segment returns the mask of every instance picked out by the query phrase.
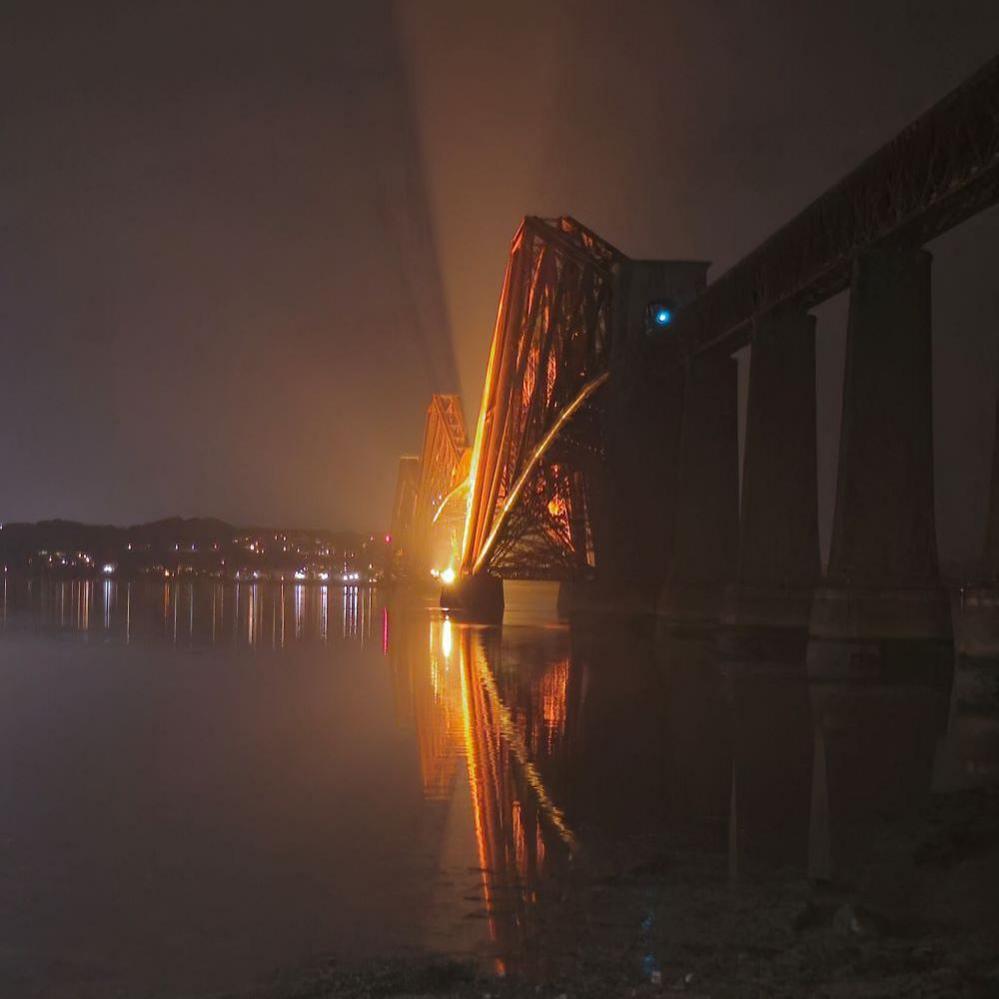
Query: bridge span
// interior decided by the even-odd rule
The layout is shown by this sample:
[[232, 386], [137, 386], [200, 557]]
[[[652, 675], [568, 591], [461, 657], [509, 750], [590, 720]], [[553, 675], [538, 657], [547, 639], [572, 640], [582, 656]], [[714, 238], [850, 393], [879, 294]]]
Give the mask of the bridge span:
[[[573, 608], [655, 613], [666, 628], [717, 625], [808, 630], [811, 661], [893, 657], [915, 642], [945, 650], [951, 643], [950, 605], [939, 577], [934, 513], [931, 369], [931, 258], [925, 243], [999, 201], [999, 57], [953, 91], [709, 286], [705, 262], [633, 260], [572, 218], [525, 218], [512, 241], [463, 495], [464, 520], [447, 602], [492, 617], [502, 613], [502, 578], [560, 579]], [[815, 320], [808, 310], [847, 288], [850, 296], [837, 489], [830, 560], [822, 577], [818, 541], [815, 411]], [[740, 498], [734, 350], [749, 344], [752, 356]], [[989, 538], [999, 538], [999, 463], [997, 459]], [[992, 540], [987, 555], [990, 576], [999, 578], [999, 543]], [[980, 604], [999, 612], [999, 599], [986, 587]]]

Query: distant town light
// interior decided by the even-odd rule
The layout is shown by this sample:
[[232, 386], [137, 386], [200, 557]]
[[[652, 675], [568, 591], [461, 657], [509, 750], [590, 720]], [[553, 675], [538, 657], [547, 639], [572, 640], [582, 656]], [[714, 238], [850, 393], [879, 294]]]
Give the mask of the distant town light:
[[116, 567], [115, 563], [108, 562], [110, 563], [106, 563], [102, 566], [102, 570], [105, 575], [112, 575], [115, 571]]
[[322, 571], [318, 573], [319, 580], [326, 582], [329, 578], [329, 573], [326, 571]]
[[296, 570], [293, 577], [297, 580], [306, 580], [307, 576], [306, 572], [302, 570]]
[[454, 583], [456, 576], [455, 570], [449, 566], [440, 572], [440, 579], [442, 583], [449, 586]]

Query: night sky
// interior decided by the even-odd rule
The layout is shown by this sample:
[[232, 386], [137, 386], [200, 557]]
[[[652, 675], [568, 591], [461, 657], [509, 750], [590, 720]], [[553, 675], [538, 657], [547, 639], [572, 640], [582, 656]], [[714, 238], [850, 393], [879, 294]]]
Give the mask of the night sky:
[[[710, 258], [714, 277], [996, 52], [999, 3], [983, 2], [500, 2], [410, 2], [254, 3], [3, 4], [0, 16], [0, 401], [0, 519], [70, 518], [126, 524], [168, 515], [214, 515], [244, 523], [376, 528], [387, 522], [399, 453], [418, 451], [429, 393], [460, 390], [474, 420], [508, 244], [523, 214], [572, 214], [633, 257]], [[972, 559], [981, 544], [993, 432], [999, 348], [999, 216], [994, 210], [934, 244], [935, 401], [938, 529], [944, 559]], [[831, 514], [842, 373], [845, 296], [819, 309], [820, 505], [824, 529]]]

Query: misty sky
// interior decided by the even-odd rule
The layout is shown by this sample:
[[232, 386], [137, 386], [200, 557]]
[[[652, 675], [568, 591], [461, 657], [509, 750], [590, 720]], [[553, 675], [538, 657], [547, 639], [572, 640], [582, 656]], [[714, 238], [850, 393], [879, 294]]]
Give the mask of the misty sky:
[[[72, 518], [127, 523], [174, 514], [219, 516], [241, 522], [375, 528], [387, 521], [399, 453], [417, 451], [430, 392], [462, 390], [467, 416], [474, 418], [507, 250], [521, 215], [571, 213], [634, 257], [710, 258], [714, 277], [993, 54], [999, 40], [999, 3], [983, 2], [547, 2], [181, 3], [4, 5], [0, 11], [0, 401], [0, 519]], [[935, 405], [939, 534], [944, 558], [972, 558], [981, 543], [999, 362], [999, 218], [994, 210], [935, 243]], [[831, 516], [846, 305], [843, 296], [819, 310], [820, 500], [824, 524]]]

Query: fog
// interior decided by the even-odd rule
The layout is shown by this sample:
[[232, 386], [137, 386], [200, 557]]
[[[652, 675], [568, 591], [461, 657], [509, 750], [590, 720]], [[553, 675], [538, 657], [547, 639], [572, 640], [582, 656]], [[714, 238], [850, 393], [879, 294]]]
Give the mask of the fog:
[[[474, 419], [509, 241], [523, 214], [572, 214], [631, 256], [709, 259], [717, 275], [992, 55], [999, 30], [995, 3], [619, 3], [571, 2], [479, 4], [413, 0], [396, 4], [107, 4], [45, 17], [27, 4], [6, 5], [0, 37], [0, 107], [5, 155], [0, 161], [0, 399], [0, 519], [64, 517], [125, 523], [172, 514], [222, 516], [236, 521], [368, 528], [387, 522], [398, 454], [418, 450], [429, 393], [461, 389], [468, 417]], [[999, 300], [994, 292], [999, 222], [994, 210], [934, 244], [935, 414], [941, 554], [947, 559], [971, 559], [981, 543], [994, 420]], [[820, 508], [827, 535], [835, 477], [845, 316], [843, 296], [818, 311]]]

